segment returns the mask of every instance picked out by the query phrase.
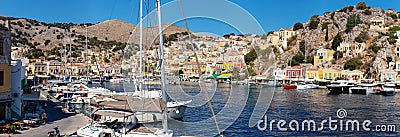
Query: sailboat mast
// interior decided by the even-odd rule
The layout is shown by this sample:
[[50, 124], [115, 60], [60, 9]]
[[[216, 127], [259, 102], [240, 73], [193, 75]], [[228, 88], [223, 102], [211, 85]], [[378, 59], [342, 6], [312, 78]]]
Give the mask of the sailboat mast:
[[89, 81], [88, 76], [89, 78], [89, 72], [88, 57], [88, 31], [86, 27], [86, 54], [85, 58], [86, 68], [86, 82], [88, 82]]
[[143, 53], [143, 29], [142, 31], [143, 27], [143, 0], [140, 0], [140, 21], [139, 25], [140, 29], [140, 41], [139, 45], [140, 51], [140, 69], [139, 67], [140, 77], [144, 76], [143, 75], [142, 68], [143, 67], [142, 65], [143, 55], [142, 51]]
[[304, 56], [305, 54], [304, 63], [305, 61], [304, 70], [304, 81], [306, 84], [306, 71], [307, 57], [307, 46], [306, 41], [304, 41], [305, 51]]
[[71, 61], [72, 57], [72, 51], [71, 53], [72, 49], [72, 34], [71, 30], [69, 30], [70, 32], [70, 50], [69, 48], [70, 52], [69, 61], [70, 63], [69, 68], [70, 66], [69, 70], [70, 68], [69, 78], [69, 82], [72, 82], [72, 59]]
[[163, 128], [164, 132], [168, 132], [167, 115], [167, 99], [166, 88], [165, 81], [166, 83], [165, 73], [164, 48], [163, 38], [162, 29], [161, 9], [161, 5], [160, 0], [158, 0], [156, 1], [158, 21], [159, 37], [160, 58], [161, 60], [161, 73], [162, 91], [162, 98], [164, 102], [163, 117]]

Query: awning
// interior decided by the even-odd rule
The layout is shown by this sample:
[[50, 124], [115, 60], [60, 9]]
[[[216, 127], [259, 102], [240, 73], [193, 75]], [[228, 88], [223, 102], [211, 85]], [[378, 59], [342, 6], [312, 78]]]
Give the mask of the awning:
[[127, 100], [120, 101], [116, 101], [102, 102], [98, 104], [101, 106], [124, 110], [129, 110], [135, 112], [144, 112], [157, 113], [161, 113], [164, 104], [162, 100], [161, 99], [141, 98], [142, 99], [129, 96], [126, 96]]
[[220, 75], [216, 78], [223, 79], [227, 79], [231, 78], [232, 75], [230, 74], [222, 74]]
[[50, 76], [44, 75], [36, 75], [36, 77], [43, 78], [50, 78]]
[[215, 74], [209, 77], [210, 78], [214, 79], [221, 75], [222, 74]]

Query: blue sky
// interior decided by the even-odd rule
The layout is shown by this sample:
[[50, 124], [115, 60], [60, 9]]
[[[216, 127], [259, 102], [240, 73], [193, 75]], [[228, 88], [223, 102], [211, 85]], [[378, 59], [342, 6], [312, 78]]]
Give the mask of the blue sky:
[[[221, 35], [232, 32], [237, 33], [261, 33], [263, 29], [265, 32], [290, 27], [297, 22], [306, 22], [311, 16], [316, 14], [321, 15], [325, 12], [336, 10], [349, 5], [355, 5], [361, 1], [353, 0], [305, 0], [301, 1], [297, 0], [283, 0], [279, 1], [265, 0], [229, 0], [229, 2], [222, 0], [181, 0], [183, 4], [183, 8], [189, 17], [191, 13], [194, 16], [208, 16], [203, 18], [196, 17], [189, 19], [189, 26], [192, 31], [197, 32], [203, 32]], [[3, 0], [0, 6], [0, 15], [7, 16], [28, 18], [50, 23], [52, 22], [95, 23], [110, 19], [118, 19], [136, 24], [138, 23], [139, 0], [34, 0]], [[400, 3], [396, 0], [364, 0], [368, 6], [386, 9], [392, 8], [400, 12]], [[171, 4], [169, 8], [164, 8], [163, 23], [175, 23], [180, 26], [184, 26], [182, 21], [169, 20], [169, 18], [178, 18], [182, 16], [170, 10], [175, 10], [179, 11], [179, 7], [175, 4]], [[251, 17], [242, 17], [245, 15], [238, 15], [244, 12], [249, 13], [254, 17], [255, 21], [261, 25], [261, 29], [247, 18]], [[162, 0], [163, 5], [173, 0]], [[152, 3], [150, 8], [154, 8], [154, 0], [150, 0]], [[235, 5], [244, 9], [242, 10], [235, 9]], [[211, 14], [216, 16], [213, 18], [206, 18]], [[201, 1], [204, 5], [197, 3]], [[221, 21], [222, 17], [227, 17]], [[156, 24], [155, 20], [152, 24]]]

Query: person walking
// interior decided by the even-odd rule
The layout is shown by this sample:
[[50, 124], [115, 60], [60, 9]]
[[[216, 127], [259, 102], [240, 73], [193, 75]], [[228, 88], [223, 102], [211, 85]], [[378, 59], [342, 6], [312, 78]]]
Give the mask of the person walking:
[[45, 125], [47, 121], [47, 113], [45, 111], [42, 115], [42, 119], [44, 123]]

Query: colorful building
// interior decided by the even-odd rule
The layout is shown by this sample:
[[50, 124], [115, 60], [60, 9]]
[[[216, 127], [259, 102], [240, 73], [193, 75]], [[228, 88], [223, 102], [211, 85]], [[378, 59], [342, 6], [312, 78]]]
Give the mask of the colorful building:
[[299, 66], [292, 66], [294, 67], [290, 67], [286, 68], [286, 77], [289, 78], [302, 78], [304, 74], [304, 69]]
[[364, 72], [363, 72], [359, 70], [352, 70], [354, 71], [348, 70], [344, 70], [341, 72], [342, 78], [349, 80], [360, 81], [361, 81], [361, 80], [363, 77]]
[[342, 77], [342, 75], [340, 69], [334, 68], [330, 68], [322, 70], [323, 74], [322, 72], [323, 76], [322, 74], [322, 79], [329, 80], [336, 80], [338, 78]]
[[397, 79], [395, 79], [396, 75], [396, 71], [392, 69], [383, 69], [385, 70], [380, 70], [380, 80], [383, 81], [393, 81]]
[[317, 54], [318, 55], [314, 56], [314, 66], [317, 66], [325, 63], [333, 59], [334, 50], [333, 52], [333, 50], [325, 49], [319, 49], [318, 51], [317, 49]]
[[315, 79], [313, 80], [318, 79], [319, 79], [318, 75], [319, 77], [318, 71], [319, 73], [319, 68], [307, 68], [306, 74], [306, 78], [309, 79]]
[[385, 27], [385, 22], [384, 18], [377, 16], [376, 16], [370, 19], [370, 30], [375, 30], [380, 31], [384, 29]]
[[11, 108], [13, 100], [12, 101], [11, 94], [11, 73], [11, 32], [9, 28], [1, 27], [0, 28], [0, 121], [6, 121], [10, 120], [11, 116]]

